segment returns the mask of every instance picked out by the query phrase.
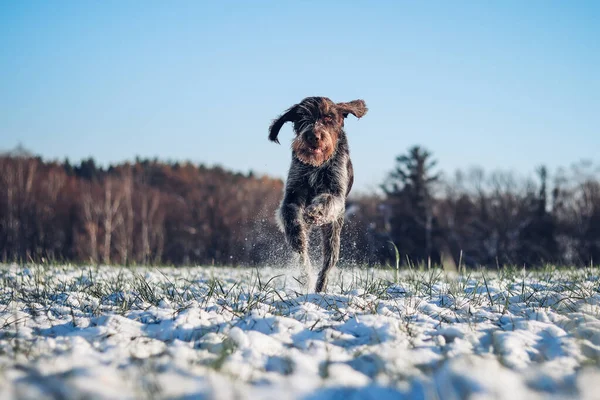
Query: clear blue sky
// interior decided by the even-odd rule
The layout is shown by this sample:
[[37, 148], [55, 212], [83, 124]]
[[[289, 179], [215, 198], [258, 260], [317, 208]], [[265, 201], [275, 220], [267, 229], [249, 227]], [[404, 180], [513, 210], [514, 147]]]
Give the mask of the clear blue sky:
[[360, 121], [350, 118], [346, 124], [355, 167], [357, 186], [363, 190], [376, 187], [394, 165], [394, 157], [417, 143], [433, 152], [441, 169], [447, 172], [476, 165], [492, 170], [501, 168], [527, 174], [543, 163], [553, 168], [586, 159], [598, 162], [600, 151], [600, 2], [596, 1], [299, 1], [0, 1], [0, 149], [12, 149], [19, 143], [48, 159], [69, 157], [74, 163], [91, 155], [103, 164], [121, 162], [139, 156], [217, 164], [238, 171], [253, 171], [283, 177], [289, 165], [292, 130], [289, 124], [281, 131], [282, 147], [266, 141], [269, 122], [289, 106], [307, 96], [322, 95], [341, 102], [363, 97], [371, 111]]

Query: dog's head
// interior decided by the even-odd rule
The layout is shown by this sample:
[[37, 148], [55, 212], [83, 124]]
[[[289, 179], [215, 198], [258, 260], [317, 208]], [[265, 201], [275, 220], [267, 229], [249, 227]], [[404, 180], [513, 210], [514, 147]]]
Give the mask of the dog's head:
[[345, 117], [351, 114], [360, 119], [368, 110], [363, 100], [356, 100], [345, 103], [335, 103], [325, 97], [309, 97], [291, 107], [272, 123], [269, 130], [269, 140], [279, 143], [277, 136], [282, 126], [287, 122], [293, 122], [296, 136], [292, 144], [292, 149], [297, 158], [302, 162], [314, 166], [319, 166], [325, 162], [334, 154], [337, 147], [337, 142], [342, 132]]

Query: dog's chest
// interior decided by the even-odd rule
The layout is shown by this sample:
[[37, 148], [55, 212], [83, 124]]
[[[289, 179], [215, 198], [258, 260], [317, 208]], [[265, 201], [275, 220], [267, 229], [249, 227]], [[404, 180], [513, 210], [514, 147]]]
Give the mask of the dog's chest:
[[342, 160], [336, 160], [337, 162], [328, 164], [327, 166], [309, 171], [306, 176], [307, 180], [307, 184], [310, 189], [311, 194], [316, 195], [325, 192], [336, 192], [339, 187], [344, 185], [347, 180], [347, 175], [345, 166], [343, 164]]
[[316, 189], [317, 189], [319, 185], [323, 183], [324, 173], [324, 171], [320, 171], [319, 169], [309, 172], [308, 177], [308, 183], [309, 187]]

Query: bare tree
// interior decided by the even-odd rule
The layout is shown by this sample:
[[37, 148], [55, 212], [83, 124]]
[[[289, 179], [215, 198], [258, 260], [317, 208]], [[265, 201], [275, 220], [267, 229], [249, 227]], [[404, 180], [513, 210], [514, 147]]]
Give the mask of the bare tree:
[[159, 245], [160, 249], [160, 253], [162, 256], [162, 231], [160, 221], [160, 217], [158, 214], [160, 203], [160, 197], [158, 193], [147, 187], [140, 190], [140, 216], [141, 230], [140, 234], [141, 242], [141, 254], [140, 261], [145, 264], [149, 263], [153, 259], [152, 254], [152, 245]]
[[95, 263], [99, 262], [98, 253], [98, 241], [100, 221], [102, 212], [95, 195], [94, 194], [94, 187], [92, 183], [83, 181], [80, 187], [81, 191], [81, 211], [84, 231], [86, 235], [86, 240], [84, 245], [84, 249], [79, 249], [83, 256], [87, 258], [90, 262]]
[[135, 213], [133, 205], [133, 194], [134, 188], [131, 168], [128, 165], [125, 171], [121, 178], [121, 185], [120, 190], [122, 198], [122, 205], [119, 209], [116, 216], [116, 225], [117, 247], [120, 258], [122, 264], [127, 265], [132, 261], [134, 256], [133, 251], [133, 243], [134, 227]]
[[120, 207], [123, 196], [122, 192], [118, 190], [121, 186], [116, 182], [115, 178], [109, 176], [104, 179], [104, 202], [102, 219], [103, 221], [104, 234], [103, 257], [103, 262], [110, 265], [111, 257], [111, 248], [113, 231], [115, 226], [116, 217]]

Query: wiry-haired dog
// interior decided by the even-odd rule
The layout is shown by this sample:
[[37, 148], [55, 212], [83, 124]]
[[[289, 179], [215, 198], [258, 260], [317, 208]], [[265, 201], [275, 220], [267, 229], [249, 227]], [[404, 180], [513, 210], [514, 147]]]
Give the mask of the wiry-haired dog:
[[292, 161], [287, 180], [283, 199], [278, 212], [278, 220], [288, 242], [294, 251], [300, 255], [302, 265], [308, 269], [310, 265], [308, 253], [308, 231], [314, 226], [320, 227], [322, 240], [323, 264], [316, 285], [316, 292], [322, 292], [326, 289], [328, 273], [338, 261], [340, 245], [340, 235], [344, 219], [346, 198], [350, 191], [353, 183], [353, 168], [349, 156], [349, 149], [346, 135], [344, 131], [344, 120], [350, 113], [359, 119], [366, 114], [367, 108], [363, 100], [356, 100], [345, 103], [335, 103], [325, 97], [308, 97], [290, 108], [271, 124], [269, 132], [269, 140], [279, 143], [277, 136], [282, 126], [287, 122], [293, 122], [295, 135], [292, 145]]

